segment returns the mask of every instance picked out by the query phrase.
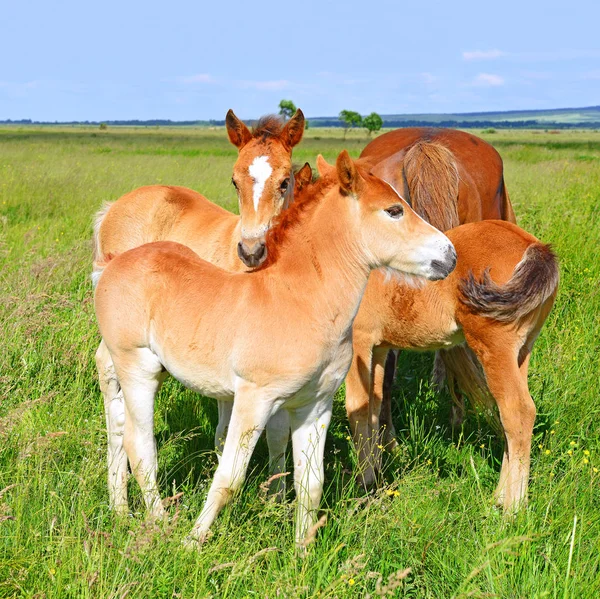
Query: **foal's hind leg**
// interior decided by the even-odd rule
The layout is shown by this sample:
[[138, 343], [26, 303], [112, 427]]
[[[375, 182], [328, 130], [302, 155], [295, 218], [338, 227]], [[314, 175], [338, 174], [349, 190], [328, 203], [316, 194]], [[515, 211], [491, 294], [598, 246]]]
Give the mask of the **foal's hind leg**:
[[514, 333], [502, 335], [497, 331], [490, 331], [490, 338], [495, 340], [488, 344], [469, 340], [469, 344], [475, 352], [483, 367], [489, 388], [497, 403], [506, 441], [506, 445], [499, 485], [496, 491], [496, 497], [502, 498], [505, 510], [511, 513], [527, 502], [527, 493], [530, 465], [531, 442], [536, 412], [534, 403], [529, 393], [526, 377], [524, 378], [519, 366], [519, 350], [514, 338]]
[[371, 427], [370, 436], [372, 447], [372, 463], [373, 469], [376, 473], [381, 471], [382, 464], [381, 451], [383, 446], [382, 443], [385, 433], [380, 427], [382, 404], [385, 398], [385, 391], [386, 369], [390, 352], [386, 349], [378, 347], [373, 350], [372, 365], [372, 371], [370, 397], [370, 419]]
[[165, 512], [158, 492], [157, 475], [157, 454], [154, 433], [154, 401], [163, 378], [162, 365], [155, 354], [147, 348], [140, 348], [113, 358], [125, 400], [125, 420], [124, 445], [133, 472], [140, 486], [149, 516], [156, 519], [164, 518]]
[[112, 359], [104, 341], [101, 342], [96, 353], [96, 363], [99, 379], [100, 388], [103, 396], [108, 438], [108, 479], [109, 501], [111, 509], [120, 514], [126, 514], [128, 509], [127, 498], [127, 457], [123, 445], [123, 438], [125, 426], [125, 409], [123, 397], [114, 367]]

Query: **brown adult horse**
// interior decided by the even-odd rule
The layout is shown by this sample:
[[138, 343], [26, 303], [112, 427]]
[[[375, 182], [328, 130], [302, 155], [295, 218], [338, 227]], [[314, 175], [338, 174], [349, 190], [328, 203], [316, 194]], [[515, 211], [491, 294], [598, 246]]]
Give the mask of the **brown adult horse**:
[[[460, 224], [489, 219], [497, 219], [516, 223], [515, 215], [504, 183], [503, 162], [497, 151], [483, 140], [469, 133], [452, 129], [428, 128], [402, 128], [383, 134], [369, 143], [360, 155], [359, 163], [369, 166], [373, 173], [392, 184], [409, 203], [418, 214], [442, 231], [446, 231]], [[396, 364], [397, 352], [390, 352], [387, 363], [381, 419], [386, 441], [391, 446], [395, 446], [395, 433], [391, 415], [391, 390]], [[453, 422], [461, 421], [463, 409], [461, 403], [457, 401], [453, 407]], [[443, 365], [436, 354], [436, 371], [443, 371]]]
[[[237, 272], [259, 265], [268, 257], [264, 237], [273, 218], [293, 200], [294, 188], [306, 183], [304, 176], [295, 182], [291, 159], [292, 150], [301, 140], [304, 129], [304, 117], [300, 109], [285, 125], [278, 117], [268, 116], [259, 120], [252, 132], [229, 110], [226, 120], [229, 139], [240, 151], [234, 167], [232, 181], [237, 191], [240, 205], [240, 216], [233, 214], [214, 204], [197, 192], [187, 188], [157, 185], [139, 188], [106, 205], [97, 215], [94, 230], [94, 283], [99, 279], [107, 259], [149, 242], [166, 240], [178, 242], [188, 246], [200, 257], [227, 270]], [[96, 355], [100, 386], [104, 399], [108, 438], [109, 486], [110, 505], [118, 510], [127, 504], [126, 487], [119, 482], [127, 475], [127, 459], [123, 447], [125, 417], [122, 391], [106, 346], [101, 342]], [[267, 429], [273, 472], [284, 468], [283, 445], [287, 441], [278, 432], [283, 427], [274, 422]], [[216, 431], [217, 444], [224, 438], [230, 410], [230, 403], [219, 402], [219, 424]], [[308, 167], [302, 171], [310, 177], [311, 171]]]
[[496, 219], [517, 222], [504, 183], [502, 159], [494, 148], [483, 140], [469, 133], [452, 129], [422, 128], [407, 128], [392, 131], [377, 137], [366, 146], [360, 156], [359, 163], [370, 164], [373, 173], [392, 184], [412, 205], [415, 211], [441, 230], [447, 230], [460, 224], [489, 219]]

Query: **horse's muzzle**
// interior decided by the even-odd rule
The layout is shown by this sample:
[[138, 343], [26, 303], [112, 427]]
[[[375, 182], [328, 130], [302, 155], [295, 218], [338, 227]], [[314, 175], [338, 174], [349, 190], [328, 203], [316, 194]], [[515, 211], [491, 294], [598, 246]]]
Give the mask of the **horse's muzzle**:
[[267, 256], [267, 249], [264, 241], [255, 241], [251, 247], [243, 240], [238, 243], [237, 248], [238, 255], [239, 257], [245, 265], [251, 268], [254, 268], [263, 263]]

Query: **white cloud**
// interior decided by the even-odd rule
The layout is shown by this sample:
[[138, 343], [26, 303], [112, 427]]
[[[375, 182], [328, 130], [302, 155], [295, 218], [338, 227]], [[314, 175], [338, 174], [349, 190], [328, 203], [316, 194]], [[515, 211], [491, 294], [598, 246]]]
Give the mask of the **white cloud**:
[[200, 73], [202, 74], [197, 74], [188, 76], [178, 77], [177, 81], [181, 83], [188, 84], [204, 83], [205, 84], [210, 83], [214, 83], [214, 78], [210, 74], [204, 73]]
[[482, 60], [489, 60], [498, 58], [506, 55], [506, 52], [496, 49], [484, 51], [481, 50], [469, 51], [464, 51], [462, 54], [463, 59], [467, 61]]
[[478, 74], [473, 81], [473, 85], [477, 86], [488, 87], [495, 87], [504, 85], [505, 81], [503, 77], [495, 74], [483, 73]]

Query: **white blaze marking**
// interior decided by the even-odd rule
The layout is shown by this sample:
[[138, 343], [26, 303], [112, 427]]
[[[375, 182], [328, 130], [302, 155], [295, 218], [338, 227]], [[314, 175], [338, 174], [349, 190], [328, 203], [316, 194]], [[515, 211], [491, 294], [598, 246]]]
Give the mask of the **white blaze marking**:
[[272, 167], [271, 167], [267, 156], [259, 156], [254, 159], [248, 170], [250, 175], [254, 181], [253, 190], [253, 201], [255, 212], [258, 210], [259, 201], [264, 189], [265, 184], [272, 172]]

